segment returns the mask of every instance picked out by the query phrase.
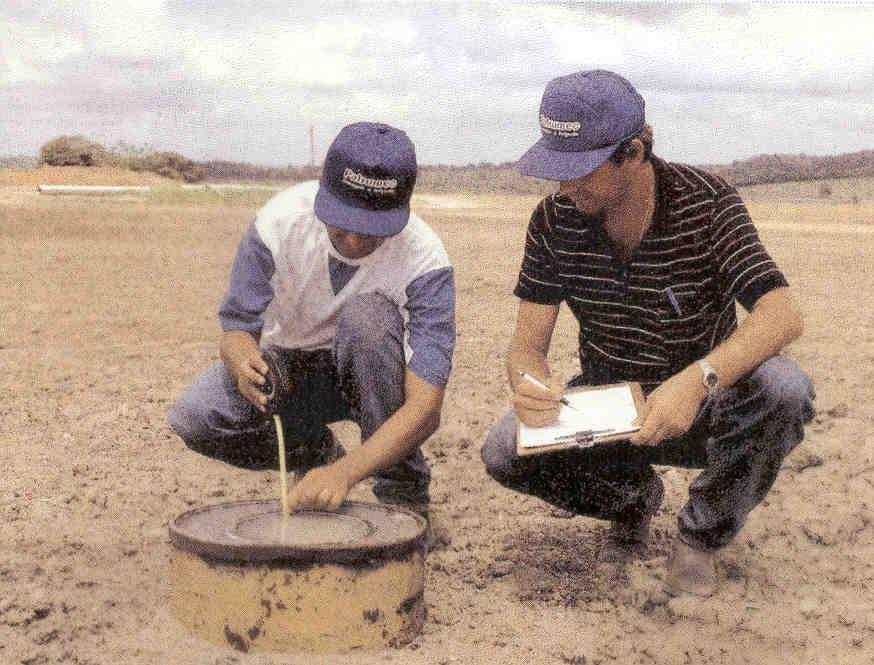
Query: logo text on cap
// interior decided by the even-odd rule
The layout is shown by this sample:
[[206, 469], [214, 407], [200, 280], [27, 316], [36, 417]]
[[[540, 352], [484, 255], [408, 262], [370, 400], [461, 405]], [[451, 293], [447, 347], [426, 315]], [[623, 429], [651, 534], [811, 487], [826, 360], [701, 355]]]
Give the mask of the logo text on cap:
[[561, 121], [553, 119], [541, 113], [539, 117], [542, 130], [546, 133], [563, 138], [572, 138], [580, 136], [581, 123], [577, 121]]
[[395, 195], [397, 192], [398, 180], [393, 178], [382, 179], [369, 177], [346, 166], [342, 179], [343, 183], [357, 190], [367, 190], [368, 192], [387, 195]]

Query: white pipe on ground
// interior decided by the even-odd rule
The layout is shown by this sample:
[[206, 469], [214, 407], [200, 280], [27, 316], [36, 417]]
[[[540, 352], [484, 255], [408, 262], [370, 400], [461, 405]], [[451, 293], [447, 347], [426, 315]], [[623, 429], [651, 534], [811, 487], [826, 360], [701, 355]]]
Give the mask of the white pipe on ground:
[[[37, 191], [42, 194], [59, 195], [73, 194], [86, 195], [92, 194], [96, 195], [122, 193], [144, 193], [156, 189], [150, 186], [133, 186], [83, 185], [57, 185], [41, 184], [37, 186]], [[178, 187], [184, 190], [209, 190], [218, 192], [225, 191], [246, 191], [250, 190], [281, 191], [286, 186], [231, 184], [219, 184], [205, 183], [203, 184], [183, 184]]]
[[149, 186], [117, 186], [95, 185], [55, 185], [41, 184], [37, 186], [37, 191], [42, 194], [60, 195], [71, 194], [82, 194], [86, 195], [91, 194], [95, 195], [138, 192], [136, 193], [149, 192], [152, 188]]

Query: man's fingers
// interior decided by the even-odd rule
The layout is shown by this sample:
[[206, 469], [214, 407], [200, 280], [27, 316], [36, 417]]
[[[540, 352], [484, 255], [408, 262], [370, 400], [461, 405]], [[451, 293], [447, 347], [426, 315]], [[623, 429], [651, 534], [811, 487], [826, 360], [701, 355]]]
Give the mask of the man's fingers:
[[258, 385], [263, 384], [264, 379], [251, 368], [243, 369], [238, 380], [238, 389], [241, 395], [251, 403], [263, 412], [268, 400], [266, 395], [259, 390]]
[[243, 369], [242, 375], [250, 382], [256, 385], [263, 385], [266, 381], [264, 375], [257, 370], [254, 366], [250, 365]]
[[633, 420], [631, 424], [642, 426], [650, 412], [651, 406], [648, 402], [644, 402], [644, 403], [638, 414], [638, 417]]
[[548, 401], [558, 401], [564, 392], [560, 389], [559, 390], [549, 389], [545, 390], [530, 383], [524, 380], [520, 380], [515, 387], [515, 394], [537, 400]]
[[628, 438], [632, 444], [649, 444], [658, 427], [658, 424], [654, 418], [645, 418], [641, 424], [641, 429]]
[[523, 405], [514, 402], [514, 410], [522, 422], [529, 426], [536, 427], [542, 427], [555, 421], [558, 417], [560, 411], [560, 407], [557, 403], [545, 409], [537, 408], [533, 409], [527, 408]]
[[300, 501], [300, 485], [296, 485], [288, 494], [288, 503], [289, 511], [293, 512], [299, 507]]
[[334, 493], [331, 498], [330, 502], [326, 505], [326, 509], [333, 511], [339, 509], [342, 504], [345, 497], [339, 493]]
[[561, 399], [564, 395], [566, 387], [564, 382], [558, 379], [551, 379], [546, 383], [550, 390], [551, 395], [552, 395], [557, 399]]
[[266, 407], [267, 400], [266, 396], [250, 383], [245, 382], [241, 382], [238, 387], [242, 396], [254, 406], [262, 412], [266, 412], [265, 405]]
[[515, 409], [519, 410], [540, 411], [554, 411], [557, 413], [560, 408], [558, 400], [538, 398], [517, 393], [513, 398], [512, 402]]
[[329, 509], [333, 501], [333, 491], [329, 488], [324, 488], [318, 495], [314, 503], [313, 507], [317, 509]]
[[249, 364], [261, 377], [266, 376], [269, 370], [268, 366], [261, 356], [259, 355], [249, 359]]
[[642, 428], [629, 439], [633, 444], [653, 446], [657, 445], [667, 437], [668, 433], [668, 427], [663, 423], [650, 418], [649, 422], [645, 422]]
[[558, 418], [558, 409], [552, 411], [536, 411], [516, 410], [517, 415], [524, 424], [530, 427], [543, 427], [552, 423]]

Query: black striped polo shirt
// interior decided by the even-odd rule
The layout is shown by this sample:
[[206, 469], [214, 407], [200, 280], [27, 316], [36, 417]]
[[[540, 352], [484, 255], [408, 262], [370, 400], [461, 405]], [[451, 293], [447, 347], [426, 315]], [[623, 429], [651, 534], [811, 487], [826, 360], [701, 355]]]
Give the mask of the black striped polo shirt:
[[735, 300], [749, 310], [764, 293], [788, 283], [766, 250], [737, 191], [720, 178], [690, 166], [666, 162], [652, 156], [656, 176], [657, 204], [652, 223], [628, 261], [621, 260], [599, 217], [579, 212], [568, 198], [553, 194], [542, 200], [533, 213], [528, 228], [522, 265], [514, 292], [520, 299], [542, 304], [567, 303], [579, 323], [579, 351], [583, 375], [608, 376], [613, 380], [635, 380], [650, 389], [705, 355], [736, 329]]

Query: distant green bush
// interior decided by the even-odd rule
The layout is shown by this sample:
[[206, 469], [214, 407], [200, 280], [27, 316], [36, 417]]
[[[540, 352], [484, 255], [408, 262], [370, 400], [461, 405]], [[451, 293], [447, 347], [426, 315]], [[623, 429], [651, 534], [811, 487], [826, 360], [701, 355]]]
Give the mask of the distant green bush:
[[148, 154], [126, 157], [122, 162], [124, 166], [133, 171], [146, 171], [155, 173], [163, 177], [190, 182], [197, 182], [202, 180], [204, 176], [204, 169], [197, 163], [175, 152], [154, 152]]
[[204, 168], [196, 162], [174, 152], [159, 152], [147, 147], [139, 147], [121, 142], [115, 149], [109, 149], [80, 135], [57, 137], [43, 145], [40, 151], [39, 163], [54, 166], [115, 166], [136, 171], [152, 172], [164, 177], [189, 182], [197, 182], [204, 178]]
[[117, 163], [117, 156], [98, 143], [79, 135], [72, 136], [60, 136], [44, 144], [40, 150], [39, 163], [54, 166], [103, 166]]

